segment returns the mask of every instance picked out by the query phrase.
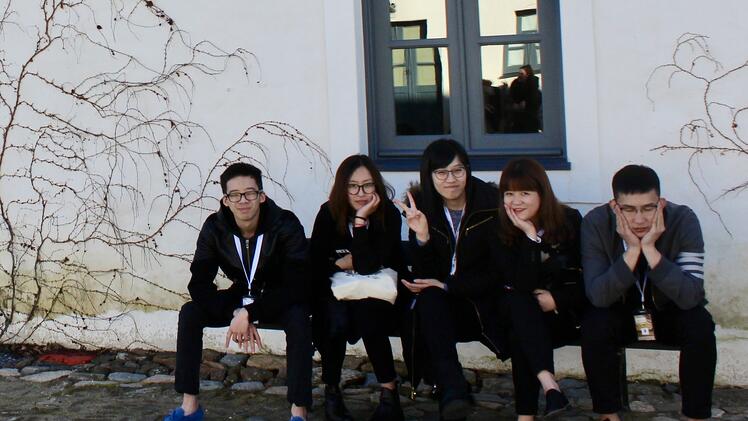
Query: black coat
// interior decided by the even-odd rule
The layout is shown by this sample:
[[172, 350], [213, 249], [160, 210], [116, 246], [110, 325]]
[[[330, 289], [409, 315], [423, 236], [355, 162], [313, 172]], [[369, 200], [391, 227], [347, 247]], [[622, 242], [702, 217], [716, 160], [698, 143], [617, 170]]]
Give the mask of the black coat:
[[[279, 207], [269, 198], [260, 206], [260, 216], [256, 236], [264, 234], [260, 257], [252, 287], [252, 295], [256, 297], [254, 302], [245, 307], [249, 311], [250, 320], [276, 320], [291, 303], [306, 303], [309, 291], [309, 273], [308, 244], [302, 225], [292, 212]], [[234, 309], [241, 307], [242, 297], [248, 295], [248, 287], [245, 272], [235, 246], [234, 236], [242, 238], [233, 215], [227, 207], [222, 206], [220, 210], [207, 218], [199, 234], [194, 258], [190, 268], [192, 275], [188, 287], [192, 300], [204, 310], [217, 317], [230, 317]], [[214, 281], [219, 267], [232, 284], [228, 289], [218, 290]]]
[[497, 257], [501, 261], [505, 282], [517, 292], [530, 293], [536, 289], [544, 289], [549, 291], [553, 297], [557, 307], [557, 314], [552, 315], [554, 338], [564, 341], [571, 339], [575, 334], [588, 303], [585, 296], [581, 265], [580, 240], [581, 214], [575, 209], [566, 207], [565, 212], [565, 223], [571, 234], [569, 239], [558, 244], [538, 243], [532, 241], [525, 235], [519, 236], [515, 244], [506, 247]]
[[[443, 209], [419, 209], [426, 215], [429, 225], [430, 240], [422, 245], [418, 245], [414, 231], [409, 232], [410, 245], [413, 252], [413, 278], [432, 278], [442, 281], [447, 285], [449, 293], [470, 301], [474, 306], [482, 326], [482, 333], [494, 352], [503, 357], [506, 349], [506, 339], [503, 327], [498, 319], [497, 304], [502, 293], [501, 273], [495, 259], [496, 254], [501, 253], [500, 240], [498, 236], [498, 208], [499, 200], [497, 187], [471, 176], [466, 187], [466, 208], [459, 231], [459, 238], [456, 243]], [[452, 252], [456, 249], [456, 273], [450, 276], [452, 257]], [[418, 207], [421, 192], [414, 189], [414, 199]]]
[[329, 202], [324, 203], [320, 208], [315, 220], [311, 238], [311, 252], [313, 272], [315, 279], [315, 295], [327, 295], [330, 291], [330, 277], [341, 270], [334, 262], [348, 253], [352, 254], [354, 270], [358, 273], [366, 275], [376, 272], [383, 268], [391, 268], [401, 274], [404, 272], [404, 263], [401, 248], [401, 216], [393, 204], [389, 200], [380, 202], [383, 207], [383, 218], [379, 220], [369, 217], [369, 227], [352, 228], [353, 234], [348, 230], [344, 233], [340, 233], [330, 211]]

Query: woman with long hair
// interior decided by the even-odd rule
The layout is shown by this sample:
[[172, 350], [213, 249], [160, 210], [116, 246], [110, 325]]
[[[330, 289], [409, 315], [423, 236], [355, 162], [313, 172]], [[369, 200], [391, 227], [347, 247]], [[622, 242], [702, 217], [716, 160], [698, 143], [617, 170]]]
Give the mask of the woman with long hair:
[[582, 280], [580, 249], [580, 227], [582, 218], [578, 211], [558, 202], [544, 168], [535, 160], [522, 158], [510, 161], [502, 171], [499, 183], [499, 192], [502, 205], [500, 211], [500, 240], [505, 250], [498, 256], [507, 293], [503, 301], [511, 319], [510, 333], [512, 370], [515, 392], [515, 406], [520, 421], [533, 420], [537, 410], [538, 388], [542, 385], [546, 399], [546, 416], [566, 409], [569, 404], [554, 377], [553, 348], [564, 344], [578, 336], [579, 321], [586, 304]]
[[499, 244], [496, 227], [497, 219], [498, 192], [496, 188], [472, 176], [468, 156], [460, 144], [450, 139], [441, 139], [431, 143], [424, 151], [421, 162], [420, 185], [408, 192], [408, 203], [396, 202], [402, 209], [407, 221], [413, 260], [413, 282], [402, 281], [410, 291], [418, 295], [414, 304], [419, 335], [429, 354], [431, 373], [439, 390], [441, 420], [456, 420], [466, 418], [472, 410], [468, 383], [465, 379], [458, 358], [456, 343], [479, 340], [499, 355], [504, 347], [498, 327], [499, 318], [494, 314], [501, 291], [496, 268], [492, 260], [492, 246]]
[[401, 251], [401, 217], [390, 199], [392, 191], [385, 183], [381, 174], [371, 159], [364, 155], [354, 155], [345, 159], [338, 168], [328, 201], [321, 206], [316, 218], [311, 238], [311, 254], [316, 280], [317, 311], [315, 315], [315, 338], [322, 357], [322, 379], [325, 384], [325, 417], [330, 421], [353, 420], [344, 403], [339, 384], [347, 341], [362, 339], [378, 381], [382, 387], [379, 405], [370, 420], [395, 421], [404, 419], [397, 388], [395, 369], [389, 337], [395, 318], [394, 305], [382, 299], [339, 300], [332, 294], [330, 277], [338, 272], [345, 271], [366, 275], [373, 274], [383, 268], [391, 268], [400, 273], [404, 272]]

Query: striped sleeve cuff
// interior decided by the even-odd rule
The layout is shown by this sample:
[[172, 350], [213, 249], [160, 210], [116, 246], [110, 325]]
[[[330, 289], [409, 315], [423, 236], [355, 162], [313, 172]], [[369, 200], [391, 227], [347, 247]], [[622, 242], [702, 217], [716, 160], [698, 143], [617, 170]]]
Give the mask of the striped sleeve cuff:
[[676, 258], [676, 263], [680, 266], [681, 270], [695, 277], [703, 280], [704, 278], [703, 272], [704, 258], [704, 252], [680, 252]]

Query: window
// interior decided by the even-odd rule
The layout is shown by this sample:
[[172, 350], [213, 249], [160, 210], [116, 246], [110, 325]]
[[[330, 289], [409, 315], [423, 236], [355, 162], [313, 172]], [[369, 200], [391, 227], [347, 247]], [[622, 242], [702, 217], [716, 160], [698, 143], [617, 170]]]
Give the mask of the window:
[[367, 72], [367, 97], [370, 153], [383, 170], [416, 170], [422, 151], [429, 142], [442, 137], [450, 137], [462, 142], [471, 156], [474, 169], [496, 170], [512, 157], [531, 156], [539, 160], [549, 169], [569, 169], [565, 151], [558, 0], [406, 0], [384, 1], [364, 1]]

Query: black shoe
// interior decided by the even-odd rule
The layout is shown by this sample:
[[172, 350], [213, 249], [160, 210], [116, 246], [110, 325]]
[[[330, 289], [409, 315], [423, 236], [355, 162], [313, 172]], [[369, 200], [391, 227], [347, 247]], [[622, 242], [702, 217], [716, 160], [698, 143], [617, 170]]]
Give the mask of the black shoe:
[[568, 400], [565, 395], [561, 391], [554, 389], [550, 389], [545, 393], [546, 403], [544, 417], [549, 417], [559, 413], [567, 409], [571, 406]]
[[392, 390], [382, 387], [380, 394], [380, 401], [375, 411], [369, 420], [372, 421], [404, 421], [404, 415], [400, 403], [399, 395], [397, 386]]
[[473, 411], [474, 402], [470, 390], [470, 385], [465, 381], [465, 388], [445, 388], [439, 385], [440, 416], [441, 420], [448, 421], [458, 421], [467, 418]]
[[351, 414], [345, 406], [340, 388], [336, 385], [326, 385], [325, 390], [325, 417], [327, 421], [353, 421]]
[[453, 421], [465, 419], [469, 415], [472, 413], [473, 408], [469, 399], [458, 398], [447, 401], [441, 406], [441, 418], [445, 421]]

